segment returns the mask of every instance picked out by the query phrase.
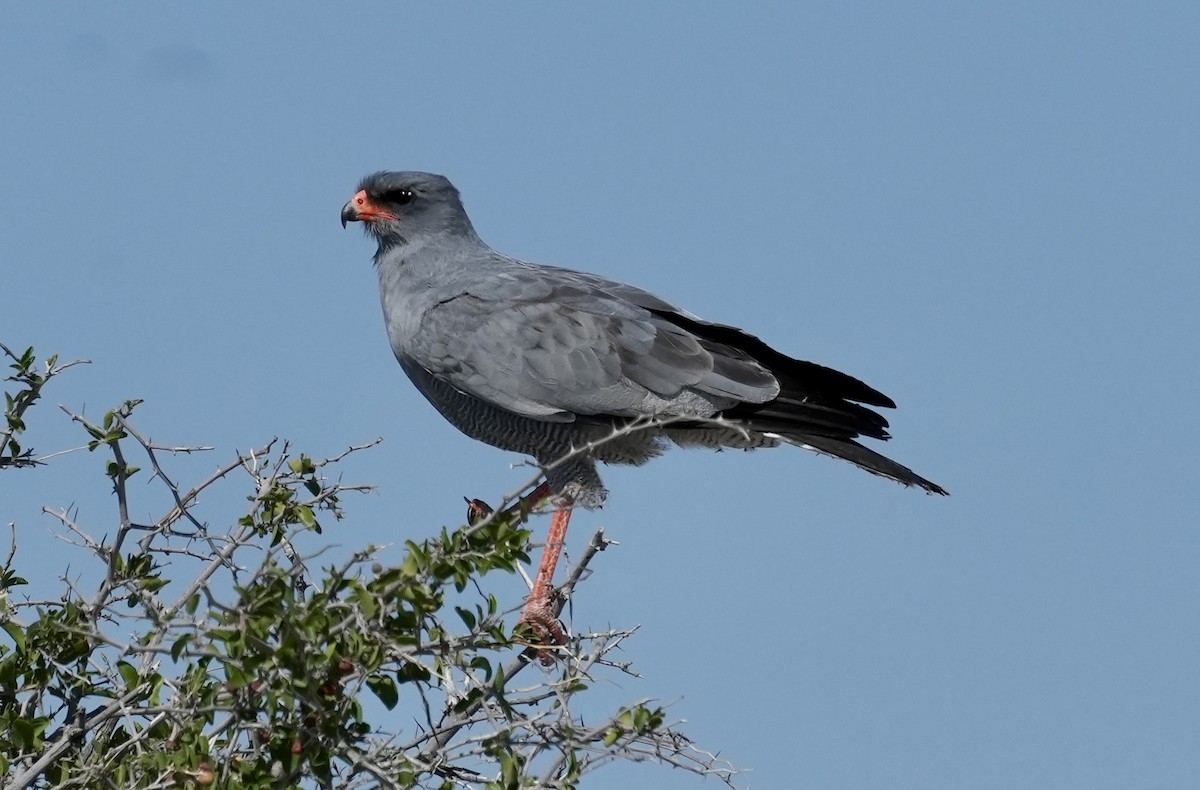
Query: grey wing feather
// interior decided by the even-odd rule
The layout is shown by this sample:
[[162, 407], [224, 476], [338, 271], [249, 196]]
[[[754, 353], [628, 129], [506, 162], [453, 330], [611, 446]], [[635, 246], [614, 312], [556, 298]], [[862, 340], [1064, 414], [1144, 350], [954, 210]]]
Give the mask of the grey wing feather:
[[778, 395], [778, 382], [761, 364], [735, 349], [702, 342], [695, 335], [647, 309], [650, 305], [666, 312], [675, 308], [643, 291], [565, 269], [524, 266], [492, 274], [480, 287], [465, 286], [458, 296], [442, 301], [427, 312], [421, 326], [423, 358], [416, 361], [457, 388], [512, 412], [546, 420], [571, 420], [576, 414], [630, 416], [657, 414], [707, 415], [740, 402], [762, 403]]

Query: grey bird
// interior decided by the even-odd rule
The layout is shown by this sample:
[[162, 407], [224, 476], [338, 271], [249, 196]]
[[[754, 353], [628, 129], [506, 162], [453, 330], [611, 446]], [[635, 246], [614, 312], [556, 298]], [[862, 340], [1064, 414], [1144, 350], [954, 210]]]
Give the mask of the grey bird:
[[[545, 481], [534, 495], [553, 499], [557, 506], [545, 552], [523, 619], [562, 639], [549, 608], [554, 568], [573, 506], [598, 507], [607, 497], [595, 464], [643, 465], [670, 446], [750, 449], [790, 444], [848, 461], [867, 471], [939, 495], [947, 490], [856, 441], [859, 437], [888, 440], [886, 419], [868, 406], [894, 408], [893, 400], [857, 379], [827, 367], [789, 357], [739, 328], [707, 321], [643, 290], [590, 273], [520, 261], [492, 249], [478, 236], [463, 207], [458, 191], [445, 176], [420, 172], [378, 172], [364, 178], [341, 212], [341, 224], [359, 220], [379, 245], [374, 257], [387, 333], [393, 353], [415, 386], [448, 421], [468, 436], [505, 450], [530, 456], [545, 469]], [[555, 463], [578, 448], [586, 448], [563, 463]]]

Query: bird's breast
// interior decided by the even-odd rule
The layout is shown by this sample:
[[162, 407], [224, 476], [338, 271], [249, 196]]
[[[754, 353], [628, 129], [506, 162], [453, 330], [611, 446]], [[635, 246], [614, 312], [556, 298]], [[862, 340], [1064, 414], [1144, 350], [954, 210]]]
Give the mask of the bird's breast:
[[380, 267], [379, 272], [380, 299], [387, 333], [391, 347], [397, 356], [420, 356], [420, 350], [417, 346], [422, 323], [430, 309], [439, 302], [438, 291], [427, 282], [421, 283], [400, 267]]

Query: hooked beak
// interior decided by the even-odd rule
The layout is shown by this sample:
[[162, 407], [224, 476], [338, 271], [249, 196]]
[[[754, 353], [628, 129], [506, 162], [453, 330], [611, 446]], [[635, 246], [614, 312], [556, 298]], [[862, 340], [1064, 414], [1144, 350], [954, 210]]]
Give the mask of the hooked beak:
[[359, 221], [369, 222], [376, 219], [384, 219], [397, 220], [396, 215], [376, 205], [370, 198], [365, 190], [359, 190], [342, 208], [340, 216], [343, 228], [350, 222]]

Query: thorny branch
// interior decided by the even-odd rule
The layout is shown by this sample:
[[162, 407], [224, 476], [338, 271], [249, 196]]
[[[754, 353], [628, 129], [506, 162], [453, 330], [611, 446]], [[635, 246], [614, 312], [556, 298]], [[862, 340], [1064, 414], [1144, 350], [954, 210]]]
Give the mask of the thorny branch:
[[11, 360], [9, 368], [16, 371], [3, 380], [19, 385], [13, 395], [6, 394], [5, 422], [0, 428], [0, 469], [7, 467], [29, 467], [38, 465], [58, 453], [38, 458], [34, 457], [32, 449], [22, 450], [15, 437], [26, 430], [24, 415], [40, 398], [43, 388], [54, 378], [69, 369], [78, 365], [89, 364], [88, 360], [79, 360], [58, 364], [56, 355], [46, 360], [42, 372], [37, 369], [32, 347], [19, 355], [0, 341], [0, 350], [7, 359]]
[[[542, 787], [574, 787], [581, 775], [614, 760], [651, 760], [732, 782], [734, 768], [694, 746], [648, 699], [606, 713], [575, 711], [599, 672], [637, 673], [613, 656], [637, 628], [580, 633], [557, 650], [559, 662], [552, 675], [540, 668], [526, 686], [516, 687], [534, 651], [504, 660], [516, 645], [502, 619], [519, 607], [501, 608], [483, 580], [489, 569], [514, 570], [523, 558], [529, 534], [498, 516], [409, 546], [401, 566], [385, 568], [371, 546], [317, 573], [312, 565], [326, 548], [304, 549], [323, 517], [342, 518], [339, 496], [371, 489], [330, 480], [324, 471], [379, 439], [315, 462], [274, 439], [219, 466], [191, 488], [177, 484], [165, 457], [211, 448], [157, 445], [129, 420], [137, 402], [128, 402], [97, 423], [67, 412], [91, 437], [89, 448], [110, 453], [106, 469], [116, 501], [116, 525], [102, 540], [70, 508], [51, 511], [80, 550], [100, 560], [102, 572], [91, 594], [82, 594], [86, 573], [70, 581], [64, 597], [17, 600], [0, 588], [0, 624], [16, 642], [12, 650], [0, 646], [0, 669], [6, 659], [26, 661], [13, 696], [0, 695], [0, 717], [9, 709], [35, 724], [17, 742], [0, 730], [0, 757], [11, 770], [0, 786], [174, 786], [222, 775], [230, 787], [296, 784], [305, 777], [322, 787], [397, 787], [534, 783]], [[169, 492], [170, 508], [148, 524], [134, 522], [129, 479], [139, 472], [126, 455], [129, 440], [145, 455], [150, 479]], [[553, 600], [556, 617], [588, 574], [597, 554], [613, 544], [597, 529]], [[254, 488], [239, 516], [225, 515], [215, 487], [242, 474]], [[370, 726], [361, 700], [367, 690], [394, 711]], [[1, 578], [9, 578], [17, 557], [14, 538]], [[505, 499], [498, 513], [537, 483], [536, 479]], [[619, 428], [614, 437], [646, 426]]]

